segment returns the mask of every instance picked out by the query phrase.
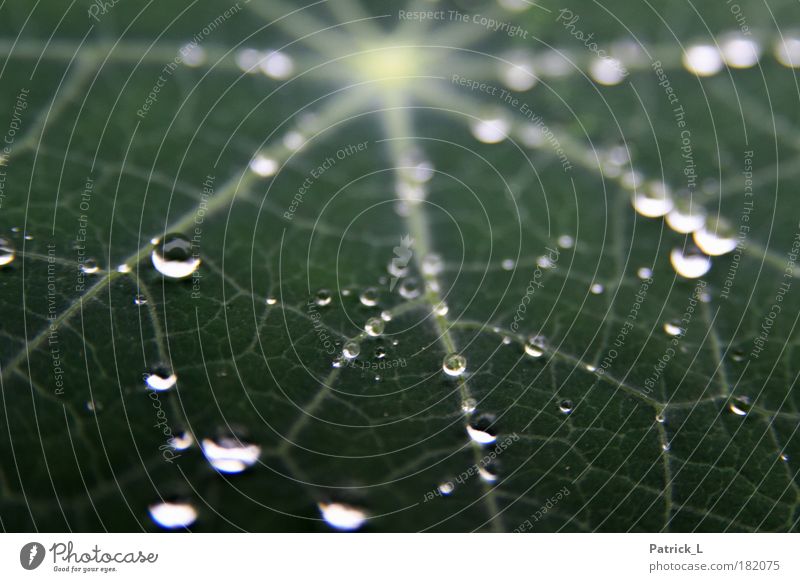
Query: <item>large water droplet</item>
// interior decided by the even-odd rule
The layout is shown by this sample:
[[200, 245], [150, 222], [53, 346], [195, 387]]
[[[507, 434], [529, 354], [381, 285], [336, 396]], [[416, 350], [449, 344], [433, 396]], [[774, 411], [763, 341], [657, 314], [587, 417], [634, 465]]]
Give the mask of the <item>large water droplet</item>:
[[384, 332], [385, 326], [385, 322], [381, 318], [377, 317], [373, 317], [368, 319], [366, 323], [364, 328], [366, 332], [369, 336], [375, 337], [380, 336]]
[[13, 242], [9, 239], [5, 237], [0, 237], [0, 267], [6, 266], [13, 262], [15, 258], [16, 254], [15, 248]]
[[364, 511], [349, 505], [341, 503], [319, 503], [318, 506], [326, 523], [337, 530], [346, 531], [353, 531], [359, 529], [367, 519], [367, 515]]
[[674, 248], [670, 254], [670, 261], [677, 274], [686, 278], [698, 278], [706, 274], [711, 269], [711, 259], [703, 254], [697, 248], [687, 248], [685, 251], [680, 248]]
[[651, 218], [662, 217], [672, 210], [674, 203], [670, 191], [663, 183], [655, 182], [650, 182], [641, 190], [636, 192], [633, 198], [633, 205], [635, 209], [640, 215]]
[[146, 385], [151, 389], [157, 391], [163, 391], [171, 389], [177, 383], [177, 376], [167, 365], [157, 365], [148, 373], [145, 379]]
[[460, 354], [453, 353], [445, 356], [443, 362], [443, 371], [450, 376], [457, 377], [461, 375], [465, 372], [467, 364], [466, 358]]
[[737, 245], [737, 239], [731, 227], [724, 220], [715, 220], [693, 233], [693, 238], [698, 247], [706, 254], [712, 256], [718, 256], [726, 254], [733, 251]]
[[717, 73], [722, 69], [724, 64], [719, 50], [714, 45], [696, 45], [687, 49], [682, 58], [683, 66], [690, 72], [698, 76], [704, 77], [713, 75]]
[[201, 262], [199, 256], [192, 255], [192, 244], [183, 234], [172, 233], [165, 236], [163, 240], [153, 249], [151, 256], [152, 263], [161, 274], [167, 277], [177, 279], [186, 278], [196, 271]]
[[173, 502], [160, 502], [150, 506], [149, 511], [151, 518], [160, 526], [167, 529], [175, 529], [189, 526], [196, 521], [198, 514], [197, 510], [191, 505], [187, 503]]
[[204, 454], [212, 466], [217, 470], [224, 473], [240, 473], [256, 463], [261, 453], [261, 446], [245, 443], [234, 437], [222, 437], [215, 441], [207, 438], [202, 441], [202, 448]]

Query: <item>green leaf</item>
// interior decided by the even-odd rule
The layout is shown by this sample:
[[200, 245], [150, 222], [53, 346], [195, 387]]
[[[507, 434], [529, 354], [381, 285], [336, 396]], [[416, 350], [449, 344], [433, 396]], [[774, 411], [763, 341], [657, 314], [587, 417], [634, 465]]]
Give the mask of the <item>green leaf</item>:
[[[780, 27], [799, 18], [796, 2], [772, 0], [766, 6], [612, 2], [571, 7], [552, 2], [413, 2], [404, 9], [391, 2], [332, 0], [301, 8], [281, 1], [160, 3], [33, 3], [16, 0], [0, 5], [0, 131], [5, 137], [0, 186], [2, 413], [0, 417], [0, 522], [5, 531], [148, 531], [183, 524], [196, 531], [789, 531], [798, 525], [797, 285], [797, 82], [800, 39]], [[705, 216], [706, 235], [676, 232], [692, 221], [663, 211], [690, 204]], [[182, 253], [171, 234], [189, 242], [183, 264], [155, 265]]]

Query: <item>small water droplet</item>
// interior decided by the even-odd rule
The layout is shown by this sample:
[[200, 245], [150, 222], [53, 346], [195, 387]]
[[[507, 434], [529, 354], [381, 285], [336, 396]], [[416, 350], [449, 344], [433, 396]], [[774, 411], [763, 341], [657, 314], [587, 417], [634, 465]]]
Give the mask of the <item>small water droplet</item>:
[[378, 293], [377, 289], [373, 287], [369, 287], [362, 291], [359, 296], [359, 300], [362, 305], [366, 306], [371, 307], [376, 305], [378, 301]]
[[397, 260], [393, 260], [388, 263], [387, 268], [388, 273], [393, 277], [398, 278], [402, 278], [408, 275], [409, 269], [408, 265], [403, 265]]
[[484, 481], [488, 483], [492, 483], [498, 480], [497, 475], [488, 468], [484, 466], [478, 466], [478, 471], [480, 478]]
[[668, 226], [675, 232], [682, 234], [686, 234], [694, 232], [703, 227], [706, 221], [706, 215], [703, 209], [695, 202], [690, 198], [681, 197], [676, 201], [673, 209], [667, 213], [665, 220]]
[[278, 301], [277, 298], [273, 297], [270, 297], [266, 298], [266, 304], [270, 306], [276, 305]]
[[517, 51], [506, 56], [503, 63], [500, 64], [500, 76], [503, 83], [513, 91], [525, 91], [529, 90], [535, 86], [538, 80], [534, 72], [533, 66], [529, 54]]
[[99, 272], [100, 268], [97, 262], [94, 258], [87, 258], [81, 265], [81, 269], [82, 273], [87, 274], [95, 274]]
[[448, 314], [449, 309], [448, 305], [444, 302], [439, 302], [433, 309], [433, 313], [438, 316], [444, 316]]
[[102, 404], [99, 402], [94, 400], [90, 400], [85, 403], [86, 409], [90, 412], [96, 413], [102, 410]]
[[501, 264], [502, 269], [508, 271], [509, 271], [513, 270], [515, 266], [515, 262], [514, 260], [509, 258], [510, 259], [504, 259]]
[[461, 405], [461, 409], [463, 413], [468, 414], [472, 414], [476, 410], [477, 406], [477, 401], [473, 398], [468, 398], [463, 400]]
[[788, 454], [782, 452], [779, 456], [779, 459], [784, 462], [788, 462], [790, 459], [789, 455], [786, 455]]
[[390, 311], [386, 310], [385, 310], [381, 312], [380, 316], [383, 321], [388, 322], [392, 320], [392, 315]]
[[738, 397], [734, 397], [729, 403], [728, 407], [731, 412], [739, 416], [746, 416], [749, 412], [751, 408], [751, 401], [749, 397], [745, 396]]
[[340, 368], [344, 365], [346, 357], [342, 356], [337, 356], [337, 357], [333, 359], [332, 364], [331, 364], [333, 368]]
[[546, 339], [540, 335], [529, 337], [524, 348], [526, 354], [531, 357], [538, 358], [542, 356], [546, 347]]
[[366, 514], [363, 510], [341, 503], [319, 503], [318, 506], [321, 512], [323, 518], [327, 524], [336, 529], [342, 531], [353, 531], [358, 529], [363, 525], [367, 518]]
[[16, 254], [15, 248], [11, 240], [5, 237], [0, 237], [0, 267], [2, 267], [11, 264], [15, 258]]
[[138, 294], [134, 296], [134, 304], [138, 306], [142, 306], [147, 304], [147, 297], [141, 294]]
[[597, 295], [599, 295], [603, 293], [605, 289], [603, 285], [599, 283], [594, 283], [590, 288], [591, 293]]
[[785, 67], [794, 68], [800, 68], [800, 39], [796, 36], [789, 36], [787, 35], [777, 40], [774, 47], [774, 54], [777, 61]]
[[243, 442], [233, 437], [221, 437], [215, 441], [209, 438], [203, 439], [201, 446], [204, 454], [212, 466], [218, 471], [231, 474], [240, 473], [256, 463], [261, 453], [261, 447], [257, 445]]
[[130, 273], [132, 269], [129, 265], [125, 264], [122, 264], [117, 267], [117, 272], [122, 274], [126, 274]]
[[392, 346], [398, 346], [400, 342], [399, 341], [398, 339], [393, 339], [391, 343], [392, 343]]
[[677, 320], [673, 320], [668, 322], [664, 323], [663, 328], [666, 333], [670, 336], [675, 337], [679, 337], [683, 335], [685, 331], [683, 327], [681, 326], [681, 322]]
[[711, 259], [705, 255], [698, 249], [690, 247], [685, 250], [675, 247], [670, 254], [670, 262], [677, 274], [686, 278], [698, 278], [706, 274], [711, 269]]
[[467, 433], [471, 440], [479, 444], [490, 444], [495, 442], [497, 437], [496, 431], [492, 425], [494, 420], [494, 417], [490, 415], [482, 415], [466, 426]]
[[375, 337], [379, 336], [384, 332], [385, 326], [385, 322], [381, 318], [377, 317], [369, 318], [365, 324], [364, 329], [369, 336]]
[[250, 169], [257, 175], [261, 177], [269, 177], [274, 175], [279, 169], [279, 165], [277, 161], [273, 159], [260, 154], [252, 159], [250, 163]]
[[170, 445], [173, 449], [178, 450], [186, 450], [192, 446], [195, 442], [192, 434], [188, 432], [183, 433], [178, 435], [173, 436], [170, 440]]
[[187, 527], [193, 524], [196, 520], [198, 516], [197, 510], [189, 503], [174, 502], [160, 502], [150, 506], [148, 509], [151, 517], [158, 525], [166, 529], [173, 529]]
[[177, 376], [166, 364], [159, 364], [152, 369], [145, 378], [146, 386], [155, 391], [163, 391], [171, 389], [177, 383]]
[[403, 298], [411, 300], [419, 297], [421, 293], [421, 289], [418, 281], [414, 278], [410, 278], [403, 280], [399, 288], [399, 293]]
[[199, 256], [192, 255], [192, 245], [188, 238], [181, 234], [173, 233], [165, 236], [163, 240], [153, 249], [151, 256], [152, 263], [161, 274], [169, 278], [180, 279], [186, 278], [196, 271], [201, 262]]
[[315, 304], [319, 306], [326, 306], [330, 304], [332, 300], [332, 296], [331, 292], [327, 289], [320, 289], [316, 294], [314, 300]]
[[570, 400], [566, 399], [559, 402], [559, 410], [564, 414], [568, 414], [572, 413], [574, 409], [574, 403]]
[[443, 360], [443, 371], [450, 376], [457, 377], [461, 375], [466, 371], [467, 361], [465, 357], [460, 354], [454, 353], [452, 354], [448, 354]]
[[355, 359], [360, 353], [360, 345], [355, 341], [351, 340], [344, 343], [342, 355], [349, 360]]
[[384, 359], [386, 356], [386, 350], [384, 347], [380, 346], [374, 350], [374, 357], [377, 359]]
[[731, 357], [733, 361], [737, 362], [741, 362], [745, 360], [746, 356], [745, 352], [742, 348], [738, 348], [731, 351]]
[[655, 417], [655, 421], [660, 424], [664, 424], [666, 419], [664, 413], [662, 412], [658, 412]]
[[666, 442], [662, 444], [662, 450], [665, 452], [670, 452], [671, 448], [671, 443], [667, 442]]
[[568, 235], [563, 235], [558, 238], [558, 245], [562, 248], [568, 249], [574, 247], [574, 238]]
[[650, 268], [646, 267], [642, 267], [637, 270], [637, 277], [643, 280], [649, 279], [653, 276], [653, 272]]
[[293, 59], [284, 53], [276, 50], [270, 52], [260, 60], [259, 65], [262, 72], [269, 77], [278, 80], [284, 80], [290, 77], [294, 69]]
[[621, 83], [624, 79], [627, 73], [626, 69], [619, 60], [611, 57], [605, 56], [606, 57], [592, 59], [589, 70], [590, 75], [597, 83], [608, 86], [612, 86]]
[[447, 496], [453, 493], [455, 487], [452, 482], [446, 482], [438, 485], [438, 491], [443, 495]]
[[721, 48], [722, 56], [727, 66], [734, 68], [748, 68], [754, 66], [758, 63], [761, 55], [761, 46], [757, 41], [737, 35], [732, 35], [724, 39]]
[[512, 338], [508, 336], [504, 336], [502, 339], [502, 343], [505, 345], [510, 345], [512, 342]]

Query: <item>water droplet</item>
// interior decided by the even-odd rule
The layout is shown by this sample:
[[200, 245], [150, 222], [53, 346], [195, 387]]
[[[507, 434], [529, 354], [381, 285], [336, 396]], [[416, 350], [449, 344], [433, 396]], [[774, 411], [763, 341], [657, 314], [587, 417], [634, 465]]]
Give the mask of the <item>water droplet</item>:
[[691, 233], [703, 227], [706, 221], [706, 216], [704, 211], [697, 203], [693, 203], [691, 199], [679, 198], [674, 207], [666, 216], [667, 225], [675, 232], [683, 234]]
[[418, 281], [414, 278], [410, 278], [403, 280], [399, 288], [399, 293], [403, 298], [411, 300], [419, 297], [421, 293], [421, 289]]
[[438, 491], [443, 495], [447, 496], [453, 493], [455, 487], [452, 482], [446, 482], [438, 485]]
[[779, 459], [784, 462], [788, 462], [790, 459], [789, 455], [786, 455], [788, 454], [782, 452], [779, 456]]
[[701, 77], [711, 76], [719, 72], [723, 67], [723, 63], [722, 56], [717, 48], [712, 45], [695, 45], [686, 50], [682, 58], [682, 62], [685, 68], [690, 72]]
[[655, 421], [660, 424], [666, 423], [665, 422], [666, 418], [662, 412], [658, 413], [657, 413], [655, 417]]
[[326, 289], [320, 289], [316, 294], [314, 300], [315, 304], [319, 306], [326, 306], [330, 304], [332, 300], [332, 295], [330, 291]]
[[163, 391], [171, 389], [177, 383], [177, 375], [167, 366], [162, 364], [154, 367], [147, 375], [145, 379], [147, 387], [155, 391]]
[[514, 269], [515, 265], [515, 261], [512, 259], [504, 259], [501, 264], [502, 269], [508, 271], [510, 271]]
[[205, 456], [213, 467], [220, 472], [233, 474], [242, 472], [256, 463], [261, 453], [261, 447], [254, 444], [245, 443], [234, 437], [222, 437], [215, 441], [207, 438], [203, 440], [201, 445]]
[[5, 237], [0, 237], [0, 267], [6, 266], [13, 262], [16, 255], [15, 248], [12, 241]]
[[392, 321], [393, 317], [390, 311], [386, 310], [385, 310], [381, 312], [380, 316], [383, 321], [387, 322]]
[[758, 63], [761, 53], [761, 47], [757, 41], [737, 35], [735, 36], [730, 36], [723, 41], [721, 48], [722, 56], [726, 65], [733, 68], [748, 68], [754, 66]]
[[448, 314], [449, 309], [448, 305], [444, 302], [439, 302], [433, 309], [433, 313], [438, 316], [442, 317]]
[[596, 372], [597, 369], [596, 366], [595, 366], [591, 364], [587, 364], [586, 363], [585, 368], [588, 372], [592, 373]]
[[644, 280], [652, 278], [653, 272], [650, 268], [646, 267], [642, 267], [637, 270], [637, 275], [640, 279]]
[[595, 283], [591, 285], [590, 290], [592, 294], [599, 295], [603, 293], [604, 291], [604, 286], [599, 283]]
[[540, 335], [529, 337], [525, 345], [524, 350], [527, 355], [534, 358], [538, 358], [542, 356], [546, 347], [546, 339]]
[[151, 518], [160, 526], [167, 529], [173, 529], [187, 527], [193, 524], [196, 520], [198, 516], [197, 510], [191, 505], [187, 503], [175, 502], [160, 502], [149, 506], [149, 511]]
[[495, 442], [497, 437], [496, 432], [492, 425], [494, 418], [489, 415], [483, 415], [466, 426], [467, 433], [471, 440], [479, 444], [490, 444]]
[[353, 531], [359, 529], [368, 518], [365, 512], [352, 506], [340, 503], [319, 503], [318, 506], [321, 512], [323, 518], [327, 524], [336, 529], [342, 531]]
[[498, 480], [497, 475], [490, 470], [484, 466], [478, 466], [478, 471], [480, 478], [484, 481], [488, 483], [492, 483]]
[[207, 56], [204, 48], [195, 42], [189, 42], [179, 49], [179, 53], [183, 63], [190, 67], [197, 67], [203, 65], [206, 61]]
[[284, 80], [290, 77], [294, 69], [294, 64], [292, 59], [287, 55], [279, 51], [272, 51], [260, 61], [259, 66], [262, 72], [266, 75], [277, 80]]
[[342, 355], [349, 360], [355, 359], [360, 353], [360, 345], [355, 341], [351, 340], [344, 343]]
[[745, 360], [746, 356], [745, 351], [740, 348], [738, 348], [731, 351], [731, 357], [733, 361], [737, 362], [741, 362]]
[[737, 239], [731, 227], [724, 220], [715, 220], [693, 233], [693, 238], [695, 243], [706, 255], [713, 256], [718, 256], [726, 254], [733, 251], [737, 246]]
[[277, 161], [260, 154], [252, 159], [250, 163], [250, 169], [257, 175], [261, 177], [269, 177], [274, 175], [279, 169], [279, 165]]
[[332, 362], [331, 364], [333, 368], [340, 368], [344, 365], [345, 361], [345, 357], [343, 356], [337, 356]]
[[116, 271], [122, 274], [126, 274], [130, 273], [132, 269], [129, 265], [125, 264], [122, 264], [117, 267]]
[[452, 354], [448, 354], [443, 360], [443, 370], [447, 375], [455, 377], [461, 376], [466, 371], [467, 361], [463, 355], [454, 353]]
[[388, 263], [387, 268], [388, 273], [393, 277], [398, 278], [402, 278], [406, 276], [409, 272], [409, 268], [407, 265], [401, 264], [401, 261], [394, 259]]
[[749, 412], [751, 408], [751, 402], [750, 398], [745, 396], [739, 397], [734, 397], [729, 403], [728, 407], [731, 412], [739, 416], [746, 416]]
[[386, 355], [386, 350], [384, 347], [378, 346], [374, 351], [374, 357], [377, 359], [384, 359]]
[[671, 448], [671, 443], [667, 442], [666, 442], [662, 444], [662, 450], [665, 452], [670, 452]]
[[381, 375], [377, 374], [375, 374], [373, 378], [375, 382], [380, 382], [382, 378]]
[[664, 323], [663, 328], [665, 332], [669, 335], [673, 337], [679, 337], [683, 335], [685, 331], [678, 320], [674, 320], [669, 322]]
[[306, 142], [306, 138], [298, 131], [294, 130], [286, 133], [283, 138], [283, 143], [286, 148], [292, 151], [297, 151], [303, 147]]
[[94, 413], [98, 412], [102, 410], [102, 404], [99, 402], [94, 400], [90, 400], [85, 403], [86, 409], [90, 412], [94, 412]]
[[550, 257], [546, 255], [541, 255], [543, 256], [538, 257], [536, 262], [539, 267], [543, 269], [547, 269], [554, 268], [555, 264]]
[[510, 345], [512, 342], [512, 338], [508, 336], [504, 336], [502, 339], [502, 343], [505, 345]]
[[463, 413], [468, 414], [472, 414], [476, 410], [477, 406], [477, 401], [473, 398], [468, 398], [463, 400], [461, 405], [461, 409]]
[[99, 272], [100, 268], [97, 262], [94, 258], [87, 258], [81, 265], [81, 269], [82, 273], [87, 274], [95, 274]]
[[611, 57], [593, 59], [590, 65], [589, 72], [591, 77], [598, 83], [608, 86], [616, 85], [622, 82], [626, 75], [626, 69], [619, 60]]
[[173, 449], [178, 450], [185, 450], [191, 447], [195, 442], [192, 434], [188, 432], [181, 433], [183, 434], [173, 436], [170, 440], [170, 445]]
[[263, 57], [263, 55], [260, 51], [250, 48], [245, 48], [236, 52], [235, 57], [235, 61], [238, 68], [245, 73], [257, 73], [259, 64]]
[[558, 245], [562, 248], [568, 249], [574, 247], [574, 240], [572, 236], [566, 235], [561, 235], [558, 239]]
[[559, 402], [559, 410], [564, 414], [569, 414], [573, 412], [574, 406], [573, 401], [566, 399]]
[[652, 218], [662, 217], [672, 210], [674, 203], [670, 191], [663, 183], [655, 182], [650, 182], [641, 190], [636, 192], [633, 198], [633, 205], [635, 210], [642, 216]]
[[526, 91], [535, 86], [538, 80], [534, 73], [534, 69], [530, 59], [527, 54], [521, 53], [514, 53], [506, 57], [507, 62], [501, 63], [500, 68], [500, 76], [502, 81], [506, 86], [515, 91]]
[[472, 120], [470, 124], [470, 129], [474, 137], [478, 140], [484, 143], [491, 144], [499, 143], [508, 137], [510, 126], [507, 120], [501, 117], [495, 117], [482, 120]]
[[359, 300], [362, 305], [366, 306], [371, 307], [376, 305], [378, 301], [378, 291], [373, 287], [369, 287], [361, 292], [359, 296]]
[[686, 278], [698, 278], [706, 274], [711, 269], [711, 259], [703, 254], [696, 248], [690, 247], [685, 250], [678, 248], [674, 248], [670, 254], [670, 261], [677, 274]]
[[186, 237], [180, 234], [173, 233], [165, 236], [163, 240], [153, 249], [151, 256], [152, 263], [161, 274], [167, 277], [177, 279], [186, 278], [196, 271], [201, 262], [199, 256], [192, 255], [192, 244]]
[[443, 258], [437, 254], [427, 254], [422, 258], [421, 268], [424, 275], [431, 276], [439, 275], [442, 271], [444, 266]]
[[795, 36], [791, 37], [785, 36], [776, 42], [774, 49], [774, 55], [778, 62], [783, 65], [790, 68], [800, 68], [800, 38]]
[[368, 319], [365, 325], [364, 329], [369, 336], [375, 337], [379, 336], [384, 332], [385, 326], [385, 322], [378, 317], [373, 317]]
[[134, 304], [138, 306], [141, 306], [147, 304], [147, 297], [141, 294], [138, 294], [134, 296]]

